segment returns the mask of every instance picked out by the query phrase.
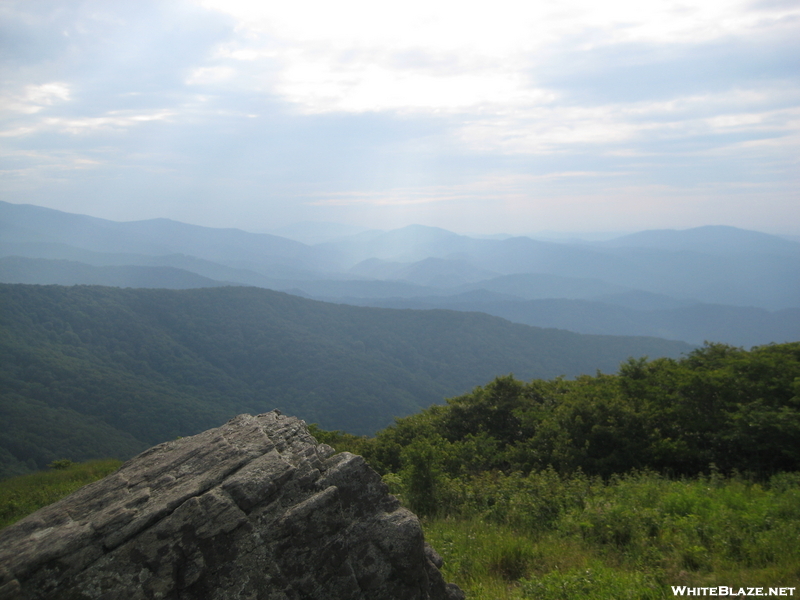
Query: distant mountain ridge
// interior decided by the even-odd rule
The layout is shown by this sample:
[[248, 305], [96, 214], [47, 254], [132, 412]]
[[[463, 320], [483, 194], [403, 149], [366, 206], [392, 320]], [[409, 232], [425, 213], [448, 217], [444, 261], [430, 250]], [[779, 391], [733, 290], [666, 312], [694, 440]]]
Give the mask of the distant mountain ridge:
[[[724, 226], [709, 226], [680, 231], [655, 229], [601, 242], [570, 243], [535, 240], [527, 237], [475, 238], [437, 228], [414, 225], [391, 231], [360, 231], [350, 234], [341, 226], [309, 225], [308, 239], [326, 239], [313, 245], [266, 234], [193, 226], [163, 219], [120, 223], [31, 206], [0, 202], [0, 257], [80, 261], [58, 276], [56, 264], [30, 263], [26, 274], [0, 267], [0, 282], [73, 283], [176, 288], [242, 284], [290, 292], [304, 297], [362, 305], [395, 306], [432, 306], [461, 310], [479, 310], [529, 324], [586, 332], [589, 316], [598, 321], [589, 328], [615, 334], [651, 335], [654, 330], [694, 343], [712, 333], [715, 341], [749, 345], [788, 341], [775, 335], [795, 336], [796, 320], [790, 309], [800, 308], [800, 243], [776, 236]], [[127, 278], [98, 267], [148, 267], [128, 270]], [[585, 316], [567, 301], [586, 301]], [[532, 300], [549, 301], [549, 316], [544, 313]], [[290, 229], [296, 237], [303, 237], [302, 227]], [[694, 316], [701, 313], [710, 316], [707, 322]], [[166, 267], [174, 269], [172, 282], [167, 275]], [[770, 312], [766, 315], [753, 313], [749, 308]], [[695, 311], [676, 310], [697, 304]], [[668, 315], [649, 312], [675, 309]], [[668, 326], [654, 327], [666, 318]]]
[[704, 226], [681, 231], [671, 230], [650, 230], [624, 236], [596, 245], [610, 247], [641, 247], [662, 249], [676, 251], [693, 251], [710, 254], [723, 255], [735, 255], [752, 253], [756, 251], [760, 253], [796, 257], [800, 252], [800, 244], [783, 238], [755, 231], [750, 231], [728, 226]]
[[[568, 330], [586, 334], [621, 335], [644, 335], [676, 340], [683, 340], [697, 345], [722, 339], [731, 344], [748, 348], [769, 342], [780, 343], [800, 340], [800, 309], [784, 309], [780, 311], [769, 311], [753, 307], [738, 307], [691, 303], [650, 309], [619, 305], [596, 300], [568, 299], [543, 299], [521, 300], [480, 290], [447, 297], [430, 297], [367, 299], [348, 299], [354, 304], [392, 308], [424, 309], [447, 308], [465, 311], [476, 311], [501, 317], [513, 322]], [[651, 298], [647, 302], [651, 304], [657, 301]]]
[[119, 287], [182, 289], [190, 289], [230, 285], [197, 274], [187, 270], [164, 266], [140, 266], [132, 265], [110, 266], [94, 266], [74, 261], [64, 260], [38, 259], [13, 256], [0, 258], [0, 281], [8, 283], [36, 284], [43, 280], [60, 285], [105, 285]]
[[320, 260], [310, 247], [299, 242], [267, 234], [256, 234], [234, 229], [220, 229], [190, 225], [166, 219], [126, 222], [117, 222], [27, 205], [15, 205], [0, 201], [0, 237], [4, 243], [60, 243], [72, 247], [102, 253], [122, 253], [158, 256], [180, 253], [225, 264], [243, 266], [254, 264], [282, 275], [314, 269], [312, 262]]

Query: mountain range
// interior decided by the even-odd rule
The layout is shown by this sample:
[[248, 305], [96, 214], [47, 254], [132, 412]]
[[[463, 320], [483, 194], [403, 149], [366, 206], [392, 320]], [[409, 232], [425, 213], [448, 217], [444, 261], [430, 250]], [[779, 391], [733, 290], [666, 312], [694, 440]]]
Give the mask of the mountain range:
[[520, 323], [587, 333], [657, 336], [697, 344], [707, 340], [745, 346], [800, 340], [800, 242], [776, 236], [724, 226], [645, 231], [600, 242], [552, 242], [523, 237], [478, 238], [418, 225], [390, 231], [356, 231], [352, 228], [299, 226], [280, 230], [296, 239], [276, 235], [196, 226], [163, 219], [132, 222], [117, 222], [27, 205], [0, 202], [0, 283], [83, 284], [177, 289], [237, 285], [261, 287], [332, 302], [396, 308], [438, 308], [483, 312]]

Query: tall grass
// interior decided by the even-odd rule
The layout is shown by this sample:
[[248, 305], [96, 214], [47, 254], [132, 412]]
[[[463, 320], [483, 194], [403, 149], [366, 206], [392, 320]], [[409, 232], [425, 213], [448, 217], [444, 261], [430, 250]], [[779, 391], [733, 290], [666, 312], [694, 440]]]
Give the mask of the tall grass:
[[84, 485], [101, 478], [117, 470], [122, 463], [118, 460], [93, 460], [85, 463], [72, 464], [67, 461], [54, 463], [55, 469], [33, 473], [0, 481], [0, 528], [6, 527], [29, 514], [68, 495]]
[[467, 591], [470, 598], [565, 600], [619, 598], [650, 600], [672, 597], [670, 585], [709, 586], [800, 586], [800, 474], [781, 474], [762, 484], [737, 476], [727, 478], [716, 475], [675, 481], [652, 473], [636, 473], [604, 481], [579, 475], [564, 477], [547, 471], [524, 476], [484, 475], [468, 481], [448, 482], [462, 500], [459, 506], [454, 501], [449, 512], [423, 520], [428, 539], [445, 560], [444, 575]]

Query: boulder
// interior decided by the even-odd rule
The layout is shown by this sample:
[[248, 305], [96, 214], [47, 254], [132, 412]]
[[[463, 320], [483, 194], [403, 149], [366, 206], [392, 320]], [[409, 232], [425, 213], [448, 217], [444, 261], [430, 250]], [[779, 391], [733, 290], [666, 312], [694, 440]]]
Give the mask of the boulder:
[[316, 443], [302, 420], [272, 412], [256, 416], [240, 415], [222, 426], [194, 436], [160, 444], [124, 464], [120, 470], [0, 531], [0, 600], [176, 599], [229, 600], [361, 599], [454, 600], [465, 597], [456, 586], [445, 583], [439, 571], [441, 559], [424, 541], [420, 523], [414, 514], [400, 506], [380, 478], [360, 457]]

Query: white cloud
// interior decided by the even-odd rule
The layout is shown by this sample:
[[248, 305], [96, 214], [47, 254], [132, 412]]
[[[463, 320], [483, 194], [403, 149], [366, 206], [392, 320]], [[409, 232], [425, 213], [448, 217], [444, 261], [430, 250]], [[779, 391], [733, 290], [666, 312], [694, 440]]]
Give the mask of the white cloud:
[[155, 110], [146, 112], [130, 111], [110, 111], [102, 116], [92, 117], [46, 117], [29, 124], [0, 130], [0, 137], [17, 137], [43, 131], [55, 131], [75, 135], [85, 134], [105, 130], [125, 130], [146, 123], [156, 121], [166, 121], [173, 116], [174, 112], [163, 110]]
[[194, 69], [185, 82], [190, 85], [198, 85], [221, 84], [231, 79], [234, 75], [235, 71], [232, 67], [224, 66], [213, 66], [209, 67], [202, 67]]
[[688, 141], [698, 136], [722, 135], [736, 132], [751, 136], [778, 135], [785, 138], [786, 144], [794, 144], [792, 138], [800, 133], [799, 107], [773, 108], [774, 100], [781, 95], [779, 90], [762, 92], [721, 93], [679, 98], [665, 102], [631, 102], [586, 106], [562, 104], [556, 99], [546, 103], [503, 107], [492, 114], [471, 116], [463, 120], [457, 130], [458, 141], [466, 147], [478, 152], [511, 154], [541, 154], [570, 151], [578, 147], [595, 146], [595, 151], [621, 153], [635, 154], [632, 148], [645, 141], [684, 139]]
[[437, 110], [451, 112], [489, 105], [500, 105], [533, 99], [542, 92], [524, 90], [518, 73], [508, 72], [438, 74], [415, 70], [398, 70], [379, 64], [359, 64], [343, 68], [334, 64], [320, 62], [297, 62], [286, 67], [276, 89], [284, 98], [300, 106], [305, 112], [316, 113], [336, 111], [359, 112], [386, 110], [406, 112]]
[[603, 153], [638, 155], [653, 151], [634, 147], [643, 140], [672, 139], [736, 131], [758, 135], [781, 127], [794, 128], [793, 120], [777, 116], [771, 105], [783, 90], [744, 88], [701, 94], [679, 91], [680, 71], [665, 74], [676, 79], [676, 92], [659, 101], [574, 99], [537, 77], [540, 68], [557, 69], [563, 53], [587, 52], [593, 49], [641, 45], [651, 48], [719, 43], [756, 36], [787, 34], [800, 15], [800, 6], [718, 0], [688, 3], [672, 0], [598, 2], [594, 0], [500, 1], [493, 3], [415, 0], [400, 4], [353, 0], [332, 3], [310, 0], [287, 3], [267, 3], [245, 0], [200, 0], [203, 6], [230, 14], [238, 20], [237, 39], [219, 48], [217, 59], [227, 67], [207, 67], [196, 72], [220, 72], [229, 80], [236, 69], [239, 81], [288, 101], [299, 114], [390, 112], [403, 115], [430, 115], [452, 119], [451, 142], [469, 151], [510, 155], [568, 152], [577, 147], [593, 146]]
[[[56, 11], [47, 3], [11, 3], [4, 16], [17, 36], [2, 40], [10, 50], [0, 94], [0, 130], [9, 174], [46, 199], [73, 193], [74, 197], [117, 198], [125, 208], [152, 198], [151, 216], [190, 197], [206, 207], [221, 205], [262, 207], [267, 220], [309, 203], [335, 221], [340, 211], [370, 210], [374, 216], [408, 210], [409, 222], [422, 221], [427, 209], [448, 218], [474, 218], [473, 231], [491, 217], [515, 225], [518, 214], [565, 221], [582, 209], [593, 219], [632, 213], [652, 200], [666, 216], [671, 196], [717, 208], [738, 184], [754, 200], [767, 195], [783, 198], [783, 208], [773, 203], [776, 223], [789, 221], [788, 197], [797, 192], [796, 157], [800, 151], [800, 86], [796, 76], [798, 6], [796, 2], [705, 1], [599, 2], [595, 0], [498, 0], [492, 3], [411, 0], [402, 4], [355, 0], [278, 2], [233, 0], [155, 1], [129, 4], [88, 0]], [[38, 177], [32, 147], [44, 153], [55, 177], [72, 176], [73, 192]], [[83, 167], [94, 169], [92, 177], [80, 178]], [[57, 153], [67, 147], [83, 159]]]
[[62, 82], [51, 82], [46, 84], [34, 85], [25, 85], [18, 93], [11, 93], [7, 92], [0, 96], [0, 114], [5, 113], [36, 114], [45, 108], [61, 102], [66, 102], [70, 100], [71, 93], [69, 84]]
[[[415, 0], [402, 3], [382, 3], [359, 0], [336, 2], [304, 1], [268, 4], [250, 0], [202, 0], [201, 5], [228, 13], [238, 19], [242, 43], [248, 47], [227, 50], [230, 57], [250, 61], [266, 55], [279, 60], [283, 67], [275, 86], [276, 91], [308, 112], [384, 110], [450, 110], [497, 101], [514, 103], [522, 95], [533, 101], [547, 91], [537, 90], [529, 70], [552, 58], [561, 43], [582, 50], [625, 43], [670, 44], [695, 44], [778, 28], [787, 30], [786, 17], [800, 16], [800, 8], [754, 8], [744, 1], [710, 0], [688, 4], [671, 0], [598, 2], [589, 0], [515, 2], [507, 0], [491, 3]], [[423, 58], [413, 63], [402, 59], [408, 53]], [[447, 65], [438, 71], [436, 65]]]

